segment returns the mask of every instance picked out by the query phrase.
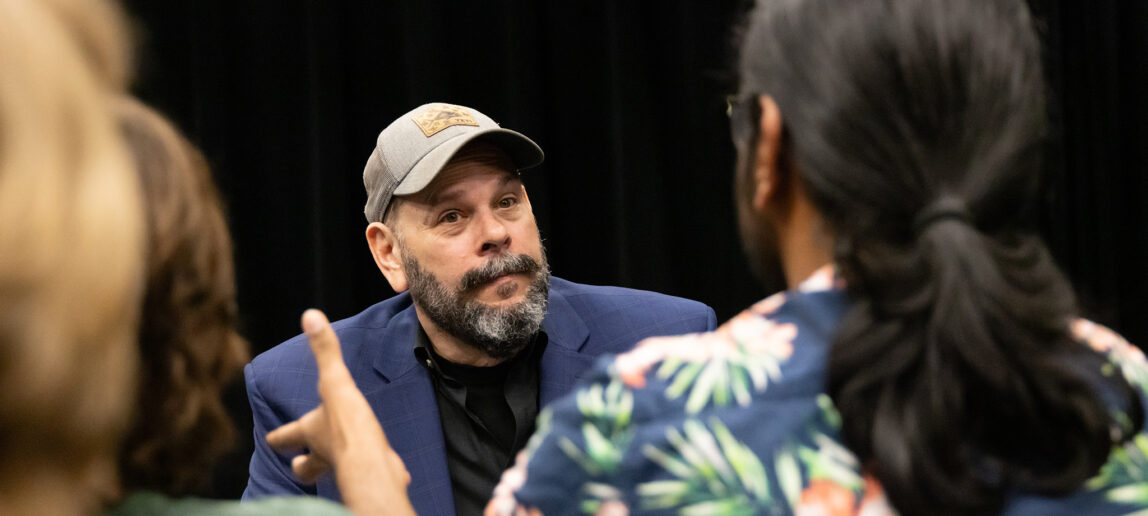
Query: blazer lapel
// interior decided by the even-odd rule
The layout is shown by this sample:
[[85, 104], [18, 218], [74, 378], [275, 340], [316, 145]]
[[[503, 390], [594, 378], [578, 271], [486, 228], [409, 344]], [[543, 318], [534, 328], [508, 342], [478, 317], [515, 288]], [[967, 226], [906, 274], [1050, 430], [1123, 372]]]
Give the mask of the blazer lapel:
[[397, 314], [380, 334], [378, 341], [367, 343], [376, 351], [373, 366], [380, 380], [372, 386], [360, 385], [366, 398], [377, 416], [390, 444], [403, 460], [412, 478], [408, 492], [417, 514], [455, 516], [454, 504], [440, 419], [437, 408], [433, 385], [426, 369], [417, 364], [413, 351], [418, 324], [413, 306]]
[[552, 288], [548, 302], [547, 314], [543, 323], [548, 339], [547, 345], [540, 362], [540, 385], [539, 390], [540, 406], [544, 406], [556, 398], [571, 391], [578, 378], [591, 366], [596, 357], [583, 355], [580, 351], [591, 333], [581, 317], [573, 308], [561, 293]]

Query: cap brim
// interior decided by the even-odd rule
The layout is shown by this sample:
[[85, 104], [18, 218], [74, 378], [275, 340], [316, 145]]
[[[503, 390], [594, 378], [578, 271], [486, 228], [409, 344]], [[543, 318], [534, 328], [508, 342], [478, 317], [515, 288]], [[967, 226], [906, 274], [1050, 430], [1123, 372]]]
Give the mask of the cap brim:
[[476, 140], [488, 141], [506, 152], [514, 163], [517, 170], [532, 168], [540, 164], [544, 159], [544, 153], [538, 145], [523, 134], [505, 128], [493, 128], [484, 130], [466, 133], [439, 145], [420, 159], [394, 191], [393, 195], [407, 195], [419, 192], [432, 182], [438, 173], [454, 156], [463, 146]]

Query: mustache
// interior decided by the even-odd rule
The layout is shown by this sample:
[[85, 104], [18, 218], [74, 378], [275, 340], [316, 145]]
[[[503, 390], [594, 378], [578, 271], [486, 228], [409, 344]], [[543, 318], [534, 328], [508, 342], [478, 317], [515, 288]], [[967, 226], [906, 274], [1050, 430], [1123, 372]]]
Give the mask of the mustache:
[[526, 274], [537, 273], [542, 270], [542, 266], [536, 259], [524, 254], [516, 255], [503, 255], [495, 257], [484, 265], [466, 272], [461, 279], [459, 290], [462, 293], [472, 290], [500, 276], [510, 274]]

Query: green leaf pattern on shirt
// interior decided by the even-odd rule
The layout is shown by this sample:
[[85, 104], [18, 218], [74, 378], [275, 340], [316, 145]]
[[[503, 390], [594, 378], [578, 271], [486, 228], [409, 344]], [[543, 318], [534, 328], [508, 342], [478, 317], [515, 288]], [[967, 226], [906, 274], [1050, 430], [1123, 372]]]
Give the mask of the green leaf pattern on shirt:
[[[1086, 483], [1085, 488], [1097, 492], [1103, 492], [1105, 499], [1113, 502], [1140, 505], [1148, 504], [1148, 438], [1142, 432], [1120, 445], [1115, 446], [1109, 459], [1097, 475]], [[1077, 336], [1095, 350], [1105, 354], [1109, 361], [1110, 368], [1103, 371], [1107, 375], [1114, 369], [1120, 372], [1129, 383], [1142, 394], [1148, 393], [1148, 367], [1143, 352], [1129, 343], [1113, 331], [1089, 321], [1079, 320], [1073, 323], [1073, 330]], [[1128, 416], [1120, 411], [1113, 411], [1113, 439], [1120, 441], [1131, 429], [1131, 422]], [[1132, 514], [1148, 516], [1148, 511], [1138, 511]]]
[[[576, 393], [577, 406], [584, 420], [581, 430], [583, 442], [581, 447], [569, 438], [562, 437], [558, 445], [568, 457], [580, 466], [592, 478], [608, 477], [616, 473], [623, 457], [630, 444], [633, 434], [630, 426], [633, 410], [633, 393], [616, 377], [605, 385], [595, 384]], [[582, 511], [590, 515], [598, 511], [602, 503], [620, 499], [621, 493], [606, 482], [588, 482], [583, 487]]]
[[737, 440], [719, 420], [712, 418], [708, 427], [695, 419], [687, 420], [683, 426], [684, 433], [672, 428], [667, 429], [667, 437], [672, 449], [664, 450], [648, 445], [642, 450], [646, 457], [672, 474], [676, 479], [649, 482], [638, 485], [636, 490], [645, 509], [660, 509], [680, 507], [679, 514], [751, 514], [771, 500], [768, 475], [762, 462], [749, 448]]
[[[824, 432], [839, 425], [840, 419], [828, 396], [822, 395], [818, 401], [821, 409], [804, 433], [788, 441], [766, 462], [743, 443], [715, 416], [704, 424], [696, 419], [687, 419], [680, 430], [673, 427], [666, 429], [667, 446], [661, 448], [646, 444], [642, 451], [644, 455], [671, 475], [674, 479], [653, 481], [639, 484], [636, 489], [643, 510], [675, 509], [679, 515], [728, 514], [764, 514], [788, 508], [793, 510], [800, 505], [803, 492], [811, 480], [828, 480], [859, 496], [864, 486], [858, 463], [854, 455]], [[771, 485], [779, 486], [776, 491], [771, 490]]]

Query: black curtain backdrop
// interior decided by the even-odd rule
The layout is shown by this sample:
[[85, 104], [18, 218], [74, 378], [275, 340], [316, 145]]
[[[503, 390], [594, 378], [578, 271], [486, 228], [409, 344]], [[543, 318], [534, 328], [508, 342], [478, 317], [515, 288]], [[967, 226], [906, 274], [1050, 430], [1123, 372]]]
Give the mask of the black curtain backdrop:
[[[428, 100], [470, 105], [536, 140], [547, 153], [546, 163], [524, 176], [555, 274], [575, 281], [655, 290], [707, 302], [724, 320], [768, 292], [749, 275], [738, 243], [731, 201], [733, 156], [724, 102], [734, 85], [731, 25], [749, 5], [745, 0], [664, 0], [657, 2], [495, 0], [479, 2], [433, 0], [362, 2], [287, 0], [203, 0], [196, 2], [126, 1], [138, 24], [141, 46], [137, 94], [169, 115], [208, 155], [227, 205], [235, 246], [243, 331], [256, 354], [298, 333], [298, 316], [307, 307], [320, 307], [336, 320], [392, 295], [365, 246], [361, 171], [378, 132], [395, 117]], [[1139, 202], [1146, 197], [1145, 88], [1148, 77], [1148, 11], [1143, 2], [1032, 0], [1045, 42], [1056, 133], [1052, 141], [1041, 223], [1054, 254], [1076, 284], [1088, 315], [1119, 330], [1135, 342], [1148, 342], [1148, 321], [1138, 313], [1145, 305], [1148, 214]], [[250, 415], [240, 381], [227, 398], [242, 434], [238, 449], [220, 467], [209, 495], [234, 499], [243, 489], [252, 440]]]

